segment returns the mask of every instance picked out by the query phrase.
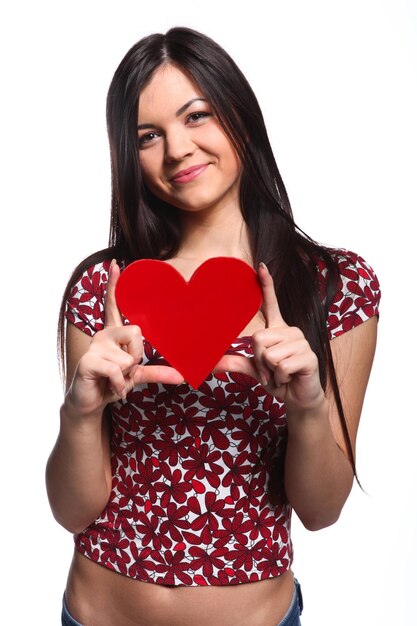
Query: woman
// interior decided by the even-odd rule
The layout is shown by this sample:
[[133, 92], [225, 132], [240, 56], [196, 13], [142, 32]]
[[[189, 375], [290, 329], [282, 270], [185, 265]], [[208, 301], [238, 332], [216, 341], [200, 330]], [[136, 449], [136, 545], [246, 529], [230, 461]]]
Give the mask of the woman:
[[[115, 74], [108, 93], [107, 112], [112, 161], [113, 198], [109, 248], [88, 258], [76, 269], [64, 295], [61, 323], [66, 315], [66, 391], [58, 439], [47, 466], [47, 487], [55, 519], [75, 535], [76, 547], [64, 598], [63, 623], [108, 626], [212, 626], [272, 626], [300, 624], [301, 595], [291, 570], [290, 516], [293, 508], [305, 526], [313, 531], [335, 523], [349, 494], [355, 473], [354, 453], [356, 433], [375, 348], [379, 292], [377, 279], [365, 261], [353, 253], [326, 249], [316, 244], [295, 226], [288, 198], [273, 156], [258, 104], [249, 84], [225, 51], [204, 35], [185, 28], [173, 28], [164, 35], [153, 35], [139, 41], [125, 56]], [[143, 338], [139, 327], [123, 323], [114, 292], [121, 272], [130, 261], [142, 258], [160, 259], [176, 268], [187, 280], [206, 259], [219, 256], [239, 258], [257, 269], [263, 300], [262, 307], [197, 391]]]

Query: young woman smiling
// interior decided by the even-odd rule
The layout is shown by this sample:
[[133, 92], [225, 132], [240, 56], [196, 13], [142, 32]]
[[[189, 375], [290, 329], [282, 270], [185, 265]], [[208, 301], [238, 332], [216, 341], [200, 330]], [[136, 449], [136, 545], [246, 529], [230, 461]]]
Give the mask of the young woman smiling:
[[[64, 315], [68, 322], [66, 332], [66, 391], [59, 435], [47, 467], [48, 494], [56, 520], [75, 535], [75, 550], [64, 599], [62, 623], [107, 626], [293, 626], [300, 624], [301, 592], [292, 572], [291, 513], [293, 508], [306, 527], [314, 531], [336, 522], [349, 493], [355, 473], [354, 450], [359, 418], [375, 350], [379, 296], [379, 284], [370, 266], [355, 253], [321, 247], [296, 228], [285, 188], [276, 165], [256, 98], [243, 75], [224, 50], [209, 38], [188, 28], [176, 28], [141, 39], [125, 56], [115, 74], [108, 94], [107, 112], [112, 161], [113, 196], [109, 246], [78, 265], [65, 291], [61, 315], [61, 344], [64, 352]], [[125, 324], [116, 304], [115, 289], [121, 272], [133, 259], [160, 259], [176, 268], [187, 281], [203, 262], [216, 256], [239, 258], [257, 269], [263, 305], [200, 387], [195, 390], [152, 347], [137, 326]], [[205, 349], [203, 335], [196, 351]]]

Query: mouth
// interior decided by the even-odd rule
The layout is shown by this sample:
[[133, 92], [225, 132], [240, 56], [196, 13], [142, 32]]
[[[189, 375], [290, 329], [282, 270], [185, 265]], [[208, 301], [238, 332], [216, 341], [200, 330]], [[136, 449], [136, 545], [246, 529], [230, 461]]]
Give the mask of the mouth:
[[202, 163], [204, 164], [199, 164], [180, 171], [170, 178], [170, 182], [175, 183], [187, 183], [196, 178], [206, 170], [210, 163]]

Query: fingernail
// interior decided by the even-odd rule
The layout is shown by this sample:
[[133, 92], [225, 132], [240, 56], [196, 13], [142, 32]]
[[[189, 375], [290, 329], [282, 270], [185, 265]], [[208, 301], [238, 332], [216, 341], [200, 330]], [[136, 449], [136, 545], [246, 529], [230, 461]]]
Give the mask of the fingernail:
[[265, 372], [261, 372], [260, 374], [260, 378], [262, 386], [267, 386], [269, 382], [269, 377]]
[[113, 258], [111, 261], [109, 268], [109, 278], [111, 275], [113, 266], [115, 265], [117, 261]]
[[267, 265], [264, 262], [260, 262], [259, 264], [259, 268], [265, 269], [269, 274], [269, 272]]

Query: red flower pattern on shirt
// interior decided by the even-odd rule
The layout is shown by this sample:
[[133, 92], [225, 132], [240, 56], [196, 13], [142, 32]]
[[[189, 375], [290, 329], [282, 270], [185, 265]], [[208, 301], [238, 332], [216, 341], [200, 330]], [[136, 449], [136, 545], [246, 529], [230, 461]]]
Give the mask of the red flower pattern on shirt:
[[[103, 566], [135, 579], [167, 585], [226, 585], [244, 583], [280, 575], [291, 566], [293, 554], [290, 532], [291, 508], [285, 498], [282, 483], [270, 477], [282, 468], [287, 434], [285, 406], [267, 393], [253, 378], [238, 373], [221, 373], [208, 376], [197, 391], [184, 384], [178, 386], [154, 384], [138, 386], [123, 400], [112, 405], [112, 492], [106, 508], [92, 525], [74, 538], [80, 553]], [[330, 305], [327, 321], [329, 339], [334, 338], [378, 313], [379, 285], [373, 270], [360, 256], [346, 251], [334, 251], [340, 274], [335, 295]], [[75, 284], [68, 299], [66, 315], [68, 320], [90, 336], [104, 327], [103, 310], [109, 265], [107, 261], [89, 268]], [[251, 337], [240, 337], [232, 345], [227, 353], [252, 356]], [[144, 364], [163, 362], [163, 357], [144, 339]], [[324, 294], [327, 277], [327, 268], [318, 260], [318, 276]]]

